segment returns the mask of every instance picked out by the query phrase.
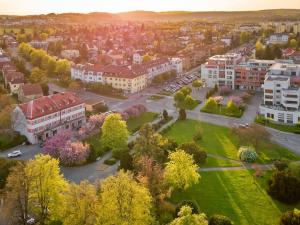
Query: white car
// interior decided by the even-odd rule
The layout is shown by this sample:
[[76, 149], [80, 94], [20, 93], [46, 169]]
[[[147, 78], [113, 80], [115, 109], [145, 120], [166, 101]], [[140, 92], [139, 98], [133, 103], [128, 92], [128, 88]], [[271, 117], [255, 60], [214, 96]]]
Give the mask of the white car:
[[16, 151], [11, 152], [13, 153], [8, 153], [8, 158], [10, 158], [17, 157], [22, 155], [22, 152], [20, 150], [16, 150]]

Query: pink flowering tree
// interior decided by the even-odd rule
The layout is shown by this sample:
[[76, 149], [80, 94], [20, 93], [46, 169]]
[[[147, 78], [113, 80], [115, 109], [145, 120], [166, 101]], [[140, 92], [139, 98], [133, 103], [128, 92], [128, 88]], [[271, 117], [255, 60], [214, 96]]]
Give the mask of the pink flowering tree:
[[243, 104], [243, 101], [241, 97], [237, 96], [230, 96], [229, 99], [228, 103], [230, 101], [232, 101], [235, 105], [240, 106]]
[[52, 157], [57, 158], [59, 157], [59, 150], [64, 147], [69, 140], [71, 140], [72, 136], [72, 132], [68, 130], [58, 132], [55, 136], [47, 139], [43, 148], [43, 152], [44, 154], [48, 154]]
[[232, 91], [232, 89], [230, 87], [226, 86], [221, 86], [220, 88], [219, 86], [219, 91], [220, 95], [225, 96], [229, 95]]
[[60, 150], [59, 158], [61, 163], [67, 166], [71, 166], [80, 165], [86, 162], [86, 161], [89, 156], [90, 152], [89, 145], [86, 145], [81, 142], [78, 141], [74, 142], [68, 141], [64, 147]]
[[136, 104], [138, 105], [134, 105], [126, 109], [121, 113], [122, 117], [124, 120], [128, 120], [128, 119], [133, 117], [137, 117], [148, 110], [146, 108], [145, 106], [141, 104]]
[[124, 121], [127, 121], [129, 118], [129, 116], [127, 112], [123, 112], [122, 111], [121, 116]]
[[89, 123], [95, 127], [96, 128], [100, 128], [103, 124], [105, 119], [105, 115], [103, 114], [94, 114], [96, 115], [91, 115], [88, 121], [88, 123]]

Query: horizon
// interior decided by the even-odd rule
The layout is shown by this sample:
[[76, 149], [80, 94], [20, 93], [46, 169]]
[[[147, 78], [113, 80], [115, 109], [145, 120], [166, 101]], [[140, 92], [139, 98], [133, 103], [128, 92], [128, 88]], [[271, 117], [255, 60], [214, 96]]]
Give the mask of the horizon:
[[137, 2], [132, 0], [123, 0], [121, 3], [119, 0], [101, 1], [88, 0], [86, 1], [76, 1], [71, 3], [67, 1], [49, 0], [29, 0], [25, 2], [20, 0], [0, 0], [0, 15], [7, 15], [24, 16], [33, 15], [39, 15], [53, 13], [57, 14], [66, 13], [83, 13], [85, 14], [97, 12], [102, 13], [111, 13], [115, 14], [138, 11], [155, 12], [172, 12], [176, 11], [189, 12], [222, 12], [255, 11], [267, 10], [290, 9], [300, 9], [300, 1], [292, 0], [287, 0], [283, 2], [279, 0], [266, 0], [262, 2], [259, 0], [254, 0], [250, 2], [245, 0], [233, 0], [229, 2], [225, 0], [215, 0], [205, 1], [189, 0], [189, 4], [180, 0], [165, 0], [163, 3], [158, 0], [149, 1], [145, 0], [141, 0]]

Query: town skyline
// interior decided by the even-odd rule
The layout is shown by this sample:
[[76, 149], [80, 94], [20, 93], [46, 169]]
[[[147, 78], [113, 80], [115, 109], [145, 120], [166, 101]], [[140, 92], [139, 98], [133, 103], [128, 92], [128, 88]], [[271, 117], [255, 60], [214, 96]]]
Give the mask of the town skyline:
[[[136, 2], [130, 0], [126, 0], [121, 2], [119, 0], [103, 1], [95, 1], [91, 0], [87, 1], [79, 1], [73, 2], [71, 6], [68, 1], [54, 1], [46, 0], [40, 1], [34, 0], [26, 1], [14, 0], [10, 1], [4, 0], [0, 1], [1, 6], [0, 10], [0, 14], [5, 15], [28, 15], [54, 13], [84, 13], [97, 12], [118, 13], [134, 11], [152, 11], [156, 12], [177, 11], [189, 11], [194, 12], [213, 11], [255, 11], [271, 9], [300, 9], [300, 2], [293, 0], [288, 0], [283, 2], [278, 0], [272, 1], [268, 0], [264, 1], [255, 0], [250, 2], [243, 0], [241, 1], [237, 0], [229, 1], [222, 0], [202, 1], [190, 0], [188, 5], [187, 3], [180, 0], [159, 2], [158, 0], [150, 1], [143, 0]], [[36, 7], [31, 7], [33, 5]]]

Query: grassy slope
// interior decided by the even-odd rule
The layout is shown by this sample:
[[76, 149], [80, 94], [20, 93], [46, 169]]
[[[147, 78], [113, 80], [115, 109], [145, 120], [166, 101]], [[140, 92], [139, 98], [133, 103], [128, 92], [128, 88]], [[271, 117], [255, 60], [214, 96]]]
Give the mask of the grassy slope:
[[269, 172], [262, 178], [254, 178], [249, 171], [244, 171], [203, 172], [202, 171], [199, 184], [195, 185], [184, 192], [174, 192], [171, 198], [171, 202], [178, 203], [185, 199], [196, 201], [200, 207], [201, 211], [205, 212], [209, 216], [216, 214], [222, 214], [227, 216], [233, 220], [235, 224], [242, 225], [269, 225], [278, 224], [280, 213], [298, 206], [287, 206], [275, 201], [267, 194], [265, 190], [267, 179], [271, 172]]
[[[174, 124], [166, 134], [166, 136], [172, 138], [178, 142], [179, 144], [188, 141], [192, 141], [193, 135], [197, 128], [201, 127], [203, 134], [203, 140], [198, 143], [201, 147], [209, 153], [230, 158], [237, 159], [237, 152], [239, 147], [238, 142], [236, 137], [231, 133], [229, 128], [210, 124], [198, 121], [190, 120], [184, 121], [179, 121]], [[267, 144], [258, 151], [259, 155], [259, 162], [264, 163], [270, 162], [272, 159], [281, 158], [285, 158], [291, 160], [295, 160], [299, 158], [285, 148], [274, 144]], [[218, 165], [223, 167], [223, 160], [216, 159], [212, 164], [214, 166]]]
[[127, 121], [127, 127], [130, 133], [133, 133], [139, 129], [143, 124], [151, 122], [157, 117], [157, 113], [149, 112], [145, 112], [138, 117], [132, 118]]

